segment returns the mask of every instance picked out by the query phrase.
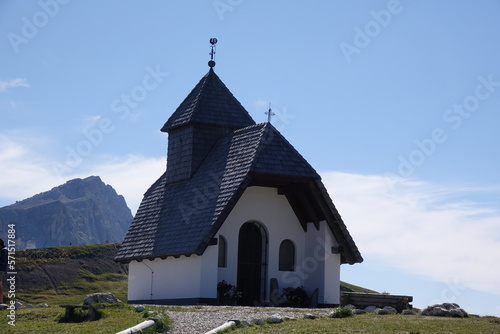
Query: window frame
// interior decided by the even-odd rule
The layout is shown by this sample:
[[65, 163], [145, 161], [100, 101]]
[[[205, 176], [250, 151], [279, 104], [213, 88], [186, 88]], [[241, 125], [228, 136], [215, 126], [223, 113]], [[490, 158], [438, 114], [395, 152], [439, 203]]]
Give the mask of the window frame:
[[278, 271], [286, 271], [291, 272], [295, 271], [296, 255], [296, 248], [295, 244], [292, 240], [288, 239], [284, 239], [280, 244], [279, 248], [278, 257]]
[[219, 242], [218, 251], [218, 268], [227, 268], [227, 242], [226, 238], [222, 235], [219, 235], [219, 239], [218, 244]]

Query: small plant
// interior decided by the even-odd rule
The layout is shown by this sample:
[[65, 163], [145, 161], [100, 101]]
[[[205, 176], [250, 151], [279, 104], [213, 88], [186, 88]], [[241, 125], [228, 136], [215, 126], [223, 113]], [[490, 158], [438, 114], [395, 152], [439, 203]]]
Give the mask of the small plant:
[[303, 286], [299, 286], [301, 287], [292, 287], [284, 288], [282, 297], [293, 307], [307, 307], [309, 303], [309, 298]]
[[343, 318], [353, 316], [353, 312], [352, 309], [342, 307], [344, 308], [337, 308], [330, 316], [330, 317], [335, 318]]
[[241, 299], [242, 295], [243, 294], [239, 291], [237, 289], [235, 286], [231, 286], [231, 288], [226, 292], [224, 296], [230, 299], [231, 300], [237, 300]]
[[221, 299], [222, 299], [223, 303], [227, 303], [228, 301], [235, 302], [242, 298], [242, 292], [239, 291], [236, 286], [233, 285], [228, 283], [224, 280], [220, 282], [219, 282], [217, 286], [217, 290]]
[[155, 333], [163, 333], [168, 331], [173, 328], [173, 323], [171, 319], [160, 314], [154, 317], [157, 319], [154, 326], [149, 330]]

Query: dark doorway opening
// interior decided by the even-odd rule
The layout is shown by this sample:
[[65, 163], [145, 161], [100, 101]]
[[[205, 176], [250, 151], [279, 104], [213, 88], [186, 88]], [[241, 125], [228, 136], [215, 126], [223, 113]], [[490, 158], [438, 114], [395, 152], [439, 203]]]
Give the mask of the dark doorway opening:
[[243, 305], [259, 305], [264, 301], [266, 292], [267, 260], [267, 234], [263, 226], [256, 222], [247, 222], [240, 227], [238, 242], [238, 255], [237, 284], [238, 290], [242, 292], [242, 298], [240, 302]]

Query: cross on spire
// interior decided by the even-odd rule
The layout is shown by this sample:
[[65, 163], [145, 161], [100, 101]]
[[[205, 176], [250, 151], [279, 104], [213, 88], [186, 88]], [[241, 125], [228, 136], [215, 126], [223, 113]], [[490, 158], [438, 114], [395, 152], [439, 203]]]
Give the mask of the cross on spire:
[[267, 122], [270, 123], [271, 123], [271, 117], [275, 115], [274, 111], [273, 113], [271, 107], [271, 103], [269, 103], [269, 108], [267, 112], [264, 113], [268, 116], [268, 118]]
[[210, 53], [211, 59], [208, 63], [209, 67], [213, 68], [214, 67], [216, 63], [215, 64], [214, 57], [216, 52], [215, 50], [216, 46], [215, 45], [217, 42], [217, 38], [212, 38], [208, 41], [211, 43], [211, 49]]

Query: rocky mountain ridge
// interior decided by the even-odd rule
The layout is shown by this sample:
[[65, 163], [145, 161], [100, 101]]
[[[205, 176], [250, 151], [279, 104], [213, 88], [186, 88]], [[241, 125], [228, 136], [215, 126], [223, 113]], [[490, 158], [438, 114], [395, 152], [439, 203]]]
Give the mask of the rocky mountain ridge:
[[54, 246], [111, 243], [121, 242], [133, 218], [123, 196], [117, 194], [113, 187], [104, 183], [98, 176], [92, 176], [82, 179], [74, 179], [52, 189], [11, 205], [0, 208], [0, 236], [6, 238], [9, 225], [14, 224], [16, 249], [40, 248]]

